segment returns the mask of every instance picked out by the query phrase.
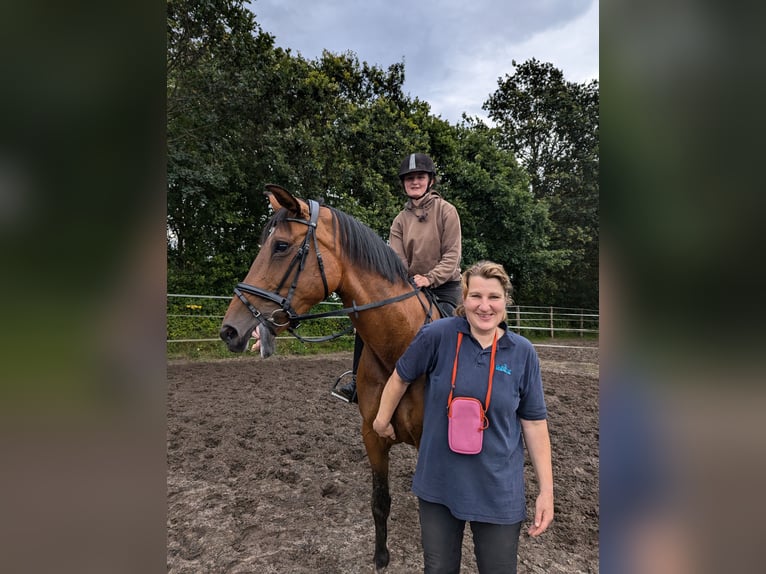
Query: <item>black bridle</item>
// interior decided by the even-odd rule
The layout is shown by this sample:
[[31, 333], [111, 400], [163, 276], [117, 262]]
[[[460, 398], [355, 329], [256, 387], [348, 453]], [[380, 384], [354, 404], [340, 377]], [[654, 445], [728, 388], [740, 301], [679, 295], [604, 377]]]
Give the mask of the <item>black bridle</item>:
[[[358, 306], [352, 301], [352, 306], [338, 310], [309, 314], [297, 314], [293, 308], [291, 302], [297, 286], [299, 277], [305, 266], [306, 259], [309, 252], [312, 240], [324, 288], [324, 299], [328, 298], [330, 294], [316, 232], [320, 207], [317, 201], [309, 200], [309, 220], [286, 217], [286, 221], [300, 223], [307, 226], [307, 232], [301, 245], [284, 274], [276, 289], [272, 292], [241, 282], [234, 289], [234, 294], [248, 309], [256, 320], [269, 326], [272, 331], [276, 328], [287, 327], [288, 331], [299, 340], [306, 342], [320, 342], [334, 339], [353, 331], [353, 324], [342, 332], [324, 337], [312, 338], [303, 338], [294, 332], [303, 320], [348, 315], [400, 301], [419, 294], [420, 288], [414, 286], [412, 291], [380, 301]], [[269, 317], [265, 316], [244, 296], [243, 292], [265, 299], [277, 304], [280, 308], [273, 311]], [[280, 293], [294, 269], [294, 274], [286, 297], [282, 297]], [[431, 321], [431, 302], [428, 307], [419, 299], [426, 313], [426, 323]], [[288, 317], [282, 322], [277, 321], [276, 314], [282, 312]]]

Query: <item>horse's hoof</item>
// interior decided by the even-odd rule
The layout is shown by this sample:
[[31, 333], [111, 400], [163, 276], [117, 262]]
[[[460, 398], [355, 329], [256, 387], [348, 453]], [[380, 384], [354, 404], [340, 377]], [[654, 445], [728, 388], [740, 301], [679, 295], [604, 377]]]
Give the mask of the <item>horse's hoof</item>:
[[381, 574], [385, 573], [389, 564], [390, 556], [388, 551], [384, 551], [386, 552], [380, 554], [375, 557], [375, 570], [376, 574]]

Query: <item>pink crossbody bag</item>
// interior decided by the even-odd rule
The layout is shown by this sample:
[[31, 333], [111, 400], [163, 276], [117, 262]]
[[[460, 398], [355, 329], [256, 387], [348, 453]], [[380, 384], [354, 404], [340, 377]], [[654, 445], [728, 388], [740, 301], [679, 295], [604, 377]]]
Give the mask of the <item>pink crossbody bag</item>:
[[448, 443], [451, 450], [456, 453], [469, 455], [479, 453], [482, 448], [484, 431], [489, 425], [489, 421], [486, 415], [490, 402], [495, 363], [497, 336], [496, 331], [492, 346], [490, 364], [490, 370], [486, 400], [486, 407], [477, 399], [470, 397], [453, 397], [458, 361], [458, 355], [462, 340], [462, 333], [458, 332], [458, 337], [452, 375], [451, 388], [448, 400]]

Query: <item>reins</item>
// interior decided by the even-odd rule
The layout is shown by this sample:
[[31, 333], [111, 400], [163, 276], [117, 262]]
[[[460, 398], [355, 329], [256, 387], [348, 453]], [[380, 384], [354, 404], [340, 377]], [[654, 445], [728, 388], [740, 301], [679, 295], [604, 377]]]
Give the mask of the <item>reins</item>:
[[[357, 305], [353, 303], [351, 307], [347, 307], [342, 309], [323, 312], [302, 314], [295, 314], [291, 308], [282, 310], [288, 314], [289, 321], [288, 331], [299, 340], [307, 342], [322, 342], [332, 340], [350, 332], [354, 329], [353, 324], [342, 332], [323, 337], [313, 338], [303, 338], [293, 331], [300, 326], [300, 321], [349, 315], [395, 303], [419, 294], [421, 288], [413, 288], [412, 291], [396, 296], [362, 305]], [[258, 296], [263, 296], [270, 293], [244, 283], [239, 283], [235, 289], [235, 293], [246, 305], [255, 317], [273, 323], [271, 319], [263, 319], [263, 315], [241, 295], [242, 291]], [[272, 297], [265, 297], [276, 302], [284, 301], [289, 303], [285, 298], [277, 301]], [[431, 317], [430, 307], [427, 311], [427, 323]], [[426, 308], [421, 300], [421, 305]]]
[[[269, 291], [241, 282], [234, 289], [234, 294], [248, 309], [258, 321], [269, 324], [273, 327], [285, 327], [294, 337], [303, 342], [323, 342], [333, 340], [349, 333], [354, 329], [353, 324], [341, 332], [321, 337], [302, 337], [294, 331], [300, 326], [301, 321], [354, 314], [358, 316], [359, 312], [380, 307], [407, 299], [420, 294], [421, 288], [413, 286], [412, 291], [396, 296], [362, 305], [352, 302], [352, 306], [337, 310], [315, 313], [297, 314], [292, 307], [291, 303], [301, 272], [304, 268], [312, 238], [325, 293], [324, 300], [330, 295], [316, 233], [319, 211], [319, 203], [309, 199], [309, 220], [286, 217], [285, 221], [301, 223], [307, 225], [307, 233], [301, 245], [274, 292]], [[266, 317], [253, 305], [248, 301], [243, 292], [265, 299], [277, 304], [280, 308], [272, 312], [270, 317]], [[426, 324], [432, 320], [433, 299], [427, 294], [429, 304], [428, 308], [418, 296], [418, 299], [426, 314]], [[294, 269], [295, 272], [286, 297], [280, 295], [279, 290], [284, 286]], [[279, 323], [274, 315], [281, 311], [287, 316], [287, 320]]]

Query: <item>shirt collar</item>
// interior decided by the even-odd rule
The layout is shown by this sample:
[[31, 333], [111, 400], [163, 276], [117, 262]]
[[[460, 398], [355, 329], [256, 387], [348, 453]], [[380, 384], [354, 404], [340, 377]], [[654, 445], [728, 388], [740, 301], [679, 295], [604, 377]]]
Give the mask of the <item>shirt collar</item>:
[[[507, 336], [508, 332], [508, 327], [506, 322], [502, 321], [499, 325], [504, 334], [498, 338], [498, 347], [508, 347], [512, 345], [511, 338]], [[470, 335], [470, 325], [465, 317], [458, 317], [460, 320], [457, 326], [457, 330], [465, 335]]]

